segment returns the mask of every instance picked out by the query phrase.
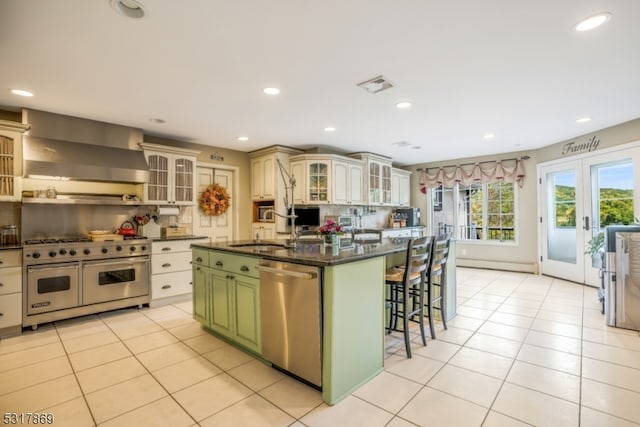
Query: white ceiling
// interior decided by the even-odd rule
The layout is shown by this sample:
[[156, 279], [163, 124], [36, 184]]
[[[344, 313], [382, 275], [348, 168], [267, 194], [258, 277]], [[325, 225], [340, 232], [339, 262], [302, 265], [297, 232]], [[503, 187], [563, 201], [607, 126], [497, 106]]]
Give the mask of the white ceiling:
[[[340, 151], [370, 151], [390, 156], [400, 165], [537, 148], [640, 117], [640, 0], [577, 0], [521, 2], [512, 0], [454, 1], [410, 0], [225, 0], [141, 0], [147, 13], [142, 21], [117, 16], [107, 0], [1, 0], [0, 5], [0, 108], [26, 107], [142, 128], [149, 133], [213, 146], [248, 151], [274, 144], [304, 147], [327, 146]], [[589, 33], [576, 33], [571, 27], [579, 20], [600, 11], [612, 12], [611, 21]], [[373, 96], [355, 85], [382, 73], [396, 86]], [[21, 98], [9, 93], [8, 88], [21, 88], [35, 92], [34, 98]], [[282, 94], [270, 98], [260, 91], [267, 86], [279, 86]], [[410, 100], [414, 106], [404, 111], [393, 107], [398, 100]], [[582, 116], [593, 117], [590, 123], [575, 123]], [[153, 124], [149, 118], [164, 118], [166, 124]], [[338, 128], [332, 135], [323, 131], [326, 125]], [[241, 134], [250, 137], [246, 143], [235, 140]], [[488, 132], [496, 135], [491, 141], [482, 139]], [[394, 146], [399, 141], [408, 141], [409, 147]]]

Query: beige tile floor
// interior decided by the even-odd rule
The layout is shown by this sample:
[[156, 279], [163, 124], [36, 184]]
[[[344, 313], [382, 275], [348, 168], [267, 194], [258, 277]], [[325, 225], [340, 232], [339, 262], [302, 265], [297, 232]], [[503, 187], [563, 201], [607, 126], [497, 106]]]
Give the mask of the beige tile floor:
[[437, 338], [424, 347], [413, 329], [413, 359], [406, 359], [400, 335], [387, 336], [385, 371], [332, 407], [323, 403], [319, 392], [287, 377], [202, 330], [191, 317], [190, 302], [142, 310], [128, 309], [43, 325], [38, 330], [0, 341], [0, 412], [52, 412], [59, 426], [378, 426], [631, 426], [640, 424], [640, 338], [637, 332], [606, 327], [596, 297], [596, 290], [560, 280], [527, 274], [458, 268], [458, 315], [445, 331], [438, 323]]

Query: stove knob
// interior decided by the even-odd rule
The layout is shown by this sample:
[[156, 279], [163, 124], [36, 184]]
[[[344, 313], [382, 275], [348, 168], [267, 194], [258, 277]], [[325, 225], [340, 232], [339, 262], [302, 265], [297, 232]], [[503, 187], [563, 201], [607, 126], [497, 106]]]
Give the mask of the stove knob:
[[76, 251], [75, 249], [71, 249], [69, 252], [69, 253], [71, 256], [75, 256], [77, 252]]
[[136, 247], [135, 246], [131, 246], [130, 249], [131, 253], [132, 252], [136, 251]]
[[35, 252], [32, 254], [33, 258], [38, 259], [40, 257], [40, 253], [39, 252]]
[[65, 255], [67, 253], [66, 249], [62, 248], [64, 249], [60, 249], [59, 254], [61, 255]]
[[57, 252], [55, 251], [50, 251], [49, 254], [50, 257], [55, 257], [57, 254]]
[[108, 249], [106, 248], [102, 248], [102, 253], [104, 254], [108, 253]]
[[117, 251], [122, 251], [123, 247], [122, 249], [122, 246], [118, 245], [116, 248]]
[[85, 255], [89, 255], [91, 253], [90, 249], [84, 249], [84, 251], [83, 251]]
[[144, 244], [141, 248], [142, 252], [143, 251], [147, 250], [147, 248]]

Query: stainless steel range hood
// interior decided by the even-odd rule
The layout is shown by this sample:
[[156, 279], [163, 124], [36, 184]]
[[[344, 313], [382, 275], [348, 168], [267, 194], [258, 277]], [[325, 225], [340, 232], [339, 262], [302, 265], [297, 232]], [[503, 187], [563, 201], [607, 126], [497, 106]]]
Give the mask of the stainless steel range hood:
[[30, 130], [23, 136], [24, 158], [24, 176], [32, 178], [49, 178], [102, 182], [137, 183], [149, 182], [149, 169], [143, 153], [137, 144], [143, 140], [143, 133], [140, 129], [35, 110], [23, 109], [22, 114], [23, 122], [30, 124]]
[[140, 151], [44, 138], [24, 136], [24, 176], [33, 178], [81, 180], [88, 181], [134, 183], [141, 183], [148, 182], [149, 176], [148, 166], [144, 154]]

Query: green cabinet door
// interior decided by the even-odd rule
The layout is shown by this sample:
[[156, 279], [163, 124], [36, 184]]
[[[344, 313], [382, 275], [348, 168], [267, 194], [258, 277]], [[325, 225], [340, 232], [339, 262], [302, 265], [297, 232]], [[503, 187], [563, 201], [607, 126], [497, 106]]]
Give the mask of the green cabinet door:
[[199, 265], [194, 265], [193, 270], [193, 318], [206, 326], [209, 326], [208, 309], [208, 283], [211, 272], [210, 268]]
[[234, 288], [235, 292], [235, 333], [233, 339], [238, 343], [257, 353], [261, 353], [260, 330], [260, 308], [259, 279], [241, 275], [236, 275]]
[[219, 333], [233, 339], [233, 281], [231, 276], [227, 273], [221, 270], [215, 269], [211, 269], [210, 284], [209, 288], [210, 292], [209, 298], [210, 318], [210, 328]]

